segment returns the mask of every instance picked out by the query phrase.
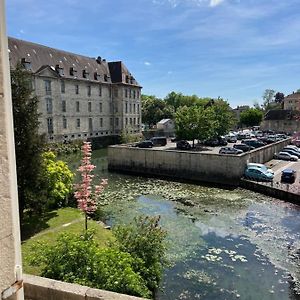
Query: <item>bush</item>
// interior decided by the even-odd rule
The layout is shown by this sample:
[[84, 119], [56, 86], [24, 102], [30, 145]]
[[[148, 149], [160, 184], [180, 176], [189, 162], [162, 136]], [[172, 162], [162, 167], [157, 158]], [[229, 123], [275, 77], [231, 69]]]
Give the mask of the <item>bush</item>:
[[141, 216], [134, 219], [134, 222], [125, 226], [116, 226], [113, 232], [118, 242], [117, 246], [121, 251], [130, 253], [132, 257], [134, 257], [136, 261], [135, 267], [135, 271], [140, 273], [145, 281], [148, 288], [153, 292], [158, 288], [162, 278], [164, 265], [167, 265], [166, 254], [166, 245], [165, 240], [167, 232], [163, 231], [159, 225], [160, 216], [156, 217]]
[[54, 279], [88, 286], [136, 296], [147, 297], [151, 296], [150, 292], [147, 288], [144, 279], [134, 270], [133, 265], [136, 263], [131, 255], [120, 250], [111, 248], [99, 248], [93, 237], [92, 231], [88, 231], [84, 236], [80, 236], [72, 234], [64, 234], [59, 237], [56, 244], [42, 247], [38, 245], [35, 255], [31, 260], [31, 265], [42, 265], [42, 276]]

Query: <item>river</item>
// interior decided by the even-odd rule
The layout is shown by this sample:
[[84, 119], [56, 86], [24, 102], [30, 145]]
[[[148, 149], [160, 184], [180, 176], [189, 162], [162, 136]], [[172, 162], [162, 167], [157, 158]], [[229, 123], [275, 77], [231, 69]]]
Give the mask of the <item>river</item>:
[[[158, 300], [194, 299], [221, 300], [241, 299], [246, 300], [273, 300], [300, 299], [300, 206], [288, 203], [239, 188], [233, 189], [227, 189], [203, 185], [174, 182], [152, 178], [144, 178], [107, 172], [106, 150], [98, 150], [93, 152], [93, 163], [97, 166], [96, 173], [102, 178], [108, 178], [109, 184], [104, 196], [108, 204], [102, 208], [109, 217], [108, 222], [111, 225], [127, 223], [140, 214], [161, 216], [161, 226], [168, 231], [168, 257], [172, 263], [170, 267], [165, 270], [161, 291], [156, 295]], [[78, 163], [78, 158], [71, 157], [69, 162], [74, 169]]]

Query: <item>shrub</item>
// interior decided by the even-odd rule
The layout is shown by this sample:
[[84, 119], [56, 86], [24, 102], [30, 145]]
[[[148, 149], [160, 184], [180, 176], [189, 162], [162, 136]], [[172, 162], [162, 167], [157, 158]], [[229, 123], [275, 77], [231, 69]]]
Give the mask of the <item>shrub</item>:
[[151, 295], [143, 278], [134, 270], [133, 266], [135, 263], [134, 258], [129, 254], [117, 249], [109, 248], [99, 248], [93, 237], [92, 231], [87, 231], [82, 237], [74, 234], [64, 234], [60, 236], [55, 244], [42, 247], [38, 246], [39, 250], [31, 260], [31, 265], [42, 265], [42, 276], [54, 279], [88, 286], [136, 296], [147, 297]]
[[159, 225], [160, 216], [156, 217], [141, 216], [136, 218], [131, 224], [124, 226], [116, 226], [113, 232], [118, 242], [117, 247], [122, 251], [130, 253], [136, 260], [135, 270], [140, 273], [143, 278], [146, 282], [147, 287], [153, 292], [154, 290], [158, 288], [163, 274], [163, 267], [167, 264], [166, 255], [166, 246], [165, 239], [167, 233]]

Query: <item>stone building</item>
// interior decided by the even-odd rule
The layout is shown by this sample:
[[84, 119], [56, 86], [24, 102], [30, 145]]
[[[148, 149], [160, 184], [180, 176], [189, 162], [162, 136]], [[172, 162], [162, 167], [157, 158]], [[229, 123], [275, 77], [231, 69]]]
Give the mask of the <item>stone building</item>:
[[300, 92], [293, 92], [293, 93], [285, 97], [283, 102], [283, 106], [285, 110], [300, 110]]
[[121, 134], [123, 130], [132, 133], [140, 132], [141, 114], [141, 87], [126, 67], [121, 61], [113, 62], [108, 62], [100, 57], [92, 58], [13, 38], [9, 38], [8, 43], [10, 63], [12, 70], [19, 63], [32, 74], [34, 92], [39, 98], [40, 125], [39, 132], [46, 135], [49, 141], [59, 141], [91, 138]]

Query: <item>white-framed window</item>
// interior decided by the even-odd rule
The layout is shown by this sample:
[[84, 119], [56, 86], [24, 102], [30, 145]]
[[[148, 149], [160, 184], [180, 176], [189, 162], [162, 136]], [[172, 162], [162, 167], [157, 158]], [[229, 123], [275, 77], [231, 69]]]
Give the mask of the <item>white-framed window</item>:
[[103, 111], [103, 105], [101, 101], [99, 104], [99, 112], [102, 113]]
[[76, 127], [79, 128], [80, 128], [80, 118], [76, 119]]
[[64, 100], [62, 100], [62, 112], [66, 112], [66, 101]]
[[63, 128], [66, 129], [67, 129], [67, 119], [64, 115], [63, 117]]
[[53, 111], [53, 109], [52, 98], [46, 98], [46, 107], [47, 113], [51, 114]]
[[80, 102], [78, 101], [76, 101], [76, 112], [80, 112]]
[[44, 80], [45, 88], [46, 95], [51, 95], [51, 80]]
[[90, 102], [88, 102], [88, 112], [91, 112], [92, 110], [92, 103]]

